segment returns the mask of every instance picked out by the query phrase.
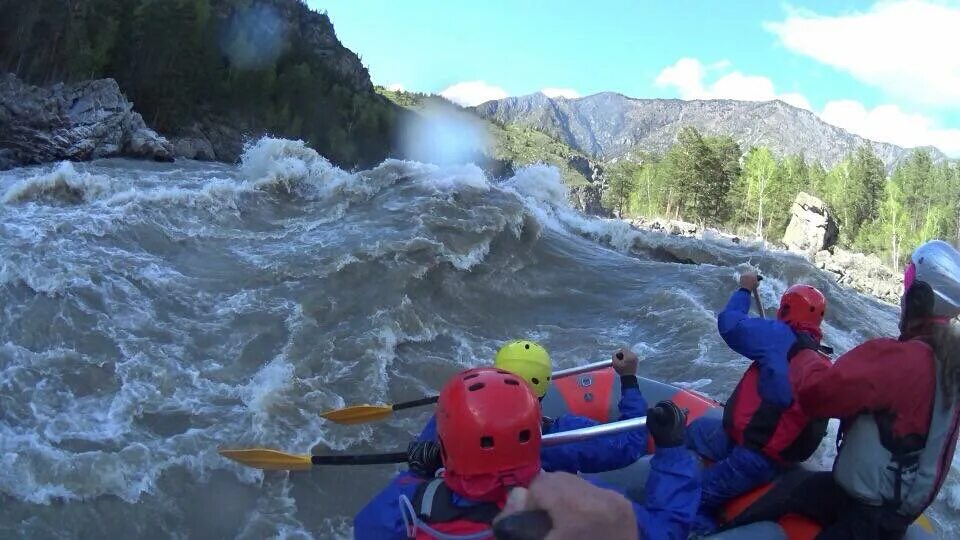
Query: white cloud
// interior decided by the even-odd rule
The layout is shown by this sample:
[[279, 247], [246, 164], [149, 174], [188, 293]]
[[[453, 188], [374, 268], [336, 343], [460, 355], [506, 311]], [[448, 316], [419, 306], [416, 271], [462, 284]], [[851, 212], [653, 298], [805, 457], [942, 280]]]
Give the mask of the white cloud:
[[766, 23], [765, 27], [779, 37], [783, 45], [793, 51], [847, 72], [862, 82], [879, 88], [900, 98], [923, 104], [953, 107], [960, 107], [960, 29], [960, 8], [926, 0], [901, 0], [876, 3], [869, 11], [831, 17], [818, 15], [807, 11], [794, 11], [782, 22]]
[[918, 114], [907, 113], [896, 105], [888, 104], [878, 106], [872, 109], [867, 109], [859, 102], [851, 100], [839, 100], [828, 102], [820, 116], [825, 121], [872, 140], [887, 142], [906, 147], [933, 145], [951, 156], [960, 156], [960, 130], [940, 128], [931, 118]]
[[682, 99], [695, 99], [707, 93], [703, 86], [704, 67], [699, 60], [692, 58], [682, 58], [674, 64], [663, 69], [654, 81], [656, 85], [662, 87], [676, 87]]
[[508, 97], [507, 92], [501, 88], [487, 83], [483, 81], [467, 81], [452, 85], [440, 92], [441, 96], [447, 99], [463, 106], [475, 106], [490, 100], [502, 99]]
[[560, 88], [548, 87], [542, 89], [540, 92], [551, 98], [557, 98], [557, 97], [569, 99], [575, 99], [581, 97], [581, 94], [575, 90], [570, 88]]
[[662, 70], [655, 80], [656, 85], [662, 87], [674, 87], [682, 99], [732, 99], [750, 101], [766, 101], [779, 99], [800, 108], [811, 109], [810, 103], [803, 95], [796, 93], [777, 94], [772, 80], [764, 76], [743, 74], [737, 70], [724, 74], [708, 85], [705, 80], [708, 71], [715, 72], [722, 72], [732, 67], [729, 61], [723, 61], [707, 66], [695, 58], [682, 58], [674, 64]]
[[392, 91], [401, 92], [405, 91], [405, 87], [401, 84], [399, 83], [395, 83], [386, 86], [387, 89]]

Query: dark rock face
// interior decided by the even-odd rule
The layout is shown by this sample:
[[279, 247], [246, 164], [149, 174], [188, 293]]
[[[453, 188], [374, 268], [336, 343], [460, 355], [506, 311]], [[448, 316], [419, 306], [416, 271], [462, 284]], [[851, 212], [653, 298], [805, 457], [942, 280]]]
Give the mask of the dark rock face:
[[[325, 64], [338, 75], [339, 80], [355, 90], [373, 91], [373, 86], [368, 73], [357, 54], [343, 46], [337, 37], [332, 23], [328, 15], [311, 10], [302, 0], [260, 0], [253, 6], [260, 9], [274, 10], [279, 17], [282, 27], [281, 31], [287, 41], [296, 41], [307, 44], [314, 54], [324, 58]], [[222, 11], [234, 15], [229, 9], [238, 3], [222, 0], [214, 5], [220, 4]]]
[[238, 160], [243, 151], [244, 141], [254, 138], [231, 126], [228, 122], [208, 120], [195, 123], [175, 136], [171, 137], [176, 157], [181, 158], [234, 163]]
[[603, 169], [600, 165], [586, 158], [579, 156], [574, 156], [568, 160], [569, 166], [582, 174], [590, 183], [604, 183]]
[[574, 208], [585, 214], [603, 217], [613, 217], [610, 211], [609, 211], [601, 205], [602, 189], [599, 184], [591, 184], [587, 185], [580, 185], [571, 187], [569, 191], [569, 199]]
[[602, 168], [596, 163], [586, 158], [579, 156], [573, 156], [568, 161], [569, 166], [578, 172], [591, 183], [584, 185], [572, 186], [569, 193], [570, 203], [578, 210], [586, 214], [604, 217], [613, 217], [612, 213], [601, 205], [603, 193], [606, 188], [606, 181]]
[[173, 147], [166, 139], [147, 127], [140, 115], [133, 111], [133, 105], [125, 99], [114, 79], [91, 80], [71, 85], [58, 84], [48, 88], [41, 88], [24, 83], [11, 73], [0, 77], [0, 166], [7, 167], [61, 160], [84, 160], [116, 156], [121, 156], [168, 161], [173, 161]]
[[[751, 146], [767, 146], [779, 157], [801, 153], [827, 167], [833, 166], [862, 145], [869, 145], [884, 162], [889, 172], [910, 150], [890, 144], [870, 141], [822, 121], [812, 112], [797, 108], [780, 101], [754, 102], [723, 100], [633, 99], [615, 93], [602, 93], [577, 99], [549, 98], [540, 93], [531, 95], [487, 102], [475, 108], [481, 116], [503, 123], [517, 123], [529, 126], [549, 134], [579, 150], [602, 159], [611, 159], [637, 151], [663, 153], [673, 144], [681, 127], [691, 125], [707, 135], [730, 135], [745, 149]], [[947, 157], [936, 149], [930, 149], [935, 162]]]

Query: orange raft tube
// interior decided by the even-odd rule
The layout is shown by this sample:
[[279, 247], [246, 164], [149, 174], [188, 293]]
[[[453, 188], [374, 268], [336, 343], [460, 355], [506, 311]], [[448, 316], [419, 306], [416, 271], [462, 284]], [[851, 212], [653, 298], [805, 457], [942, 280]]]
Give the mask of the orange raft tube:
[[[602, 423], [617, 420], [619, 416], [620, 387], [618, 378], [612, 367], [554, 380], [542, 403], [544, 416], [554, 417], [566, 413], [588, 417]], [[652, 405], [662, 400], [670, 400], [688, 411], [688, 423], [703, 416], [722, 417], [722, 404], [694, 391], [639, 377], [640, 389], [648, 403]], [[592, 475], [611, 485], [618, 487], [631, 499], [642, 503], [645, 496], [644, 488], [649, 469], [649, 457], [654, 451], [652, 438], [648, 438], [648, 455], [629, 466], [615, 471]], [[786, 515], [777, 522], [789, 540], [812, 540], [821, 529], [816, 523], [797, 515]], [[718, 517], [722, 525], [734, 519], [763, 497], [774, 485], [767, 484], [730, 501]], [[908, 530], [904, 540], [918, 540], [936, 538], [932, 524], [925, 516], [921, 516]], [[747, 539], [768, 537], [769, 529], [749, 531], [750, 527], [744, 527], [742, 535], [736, 533], [742, 529], [732, 529], [720, 534], [725, 539]]]

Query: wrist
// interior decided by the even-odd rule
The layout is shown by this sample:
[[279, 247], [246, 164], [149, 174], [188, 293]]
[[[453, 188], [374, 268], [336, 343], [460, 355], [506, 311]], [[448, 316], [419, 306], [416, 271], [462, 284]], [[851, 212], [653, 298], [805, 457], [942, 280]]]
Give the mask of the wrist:
[[684, 456], [686, 454], [687, 450], [683, 443], [682, 439], [678, 444], [669, 444], [673, 441], [667, 441], [663, 444], [655, 443], [655, 450], [654, 455], [662, 459], [676, 458]]

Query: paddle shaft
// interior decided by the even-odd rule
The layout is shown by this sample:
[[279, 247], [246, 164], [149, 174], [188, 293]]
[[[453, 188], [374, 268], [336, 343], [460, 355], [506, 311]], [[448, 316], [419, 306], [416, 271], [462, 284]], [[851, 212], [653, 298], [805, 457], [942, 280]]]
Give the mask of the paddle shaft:
[[621, 433], [627, 431], [638, 429], [646, 425], [647, 420], [646, 416], [591, 426], [568, 431], [547, 434], [542, 437], [542, 445], [548, 447], [586, 440], [601, 436]]
[[757, 289], [754, 289], [752, 292], [753, 297], [757, 307], [758, 312], [761, 318], [765, 318], [765, 311], [760, 297]]
[[313, 465], [360, 465], [379, 464], [406, 463], [409, 455], [405, 452], [397, 452], [395, 453], [369, 454], [351, 455], [311, 455], [311, 461]]
[[[553, 373], [552, 378], [554, 380], [596, 370], [608, 368], [613, 365], [611, 360], [602, 361], [557, 371]], [[439, 396], [431, 396], [416, 400], [395, 404], [391, 406], [392, 411], [396, 411], [428, 405], [437, 403]]]
[[438, 402], [440, 396], [431, 396], [416, 400], [395, 404], [391, 407], [393, 411], [397, 411], [405, 409], [412, 408], [433, 404]]
[[559, 379], [587, 372], [608, 368], [612, 366], [612, 359], [583, 365], [557, 371], [552, 374], [552, 380]]
[[[637, 429], [646, 425], [646, 417], [639, 417], [562, 432], [547, 434], [542, 437], [542, 446], [548, 447], [586, 440], [601, 436], [614, 434]], [[311, 455], [311, 461], [313, 465], [357, 465], [406, 463], [408, 458], [406, 451], [393, 453], [348, 455]]]

